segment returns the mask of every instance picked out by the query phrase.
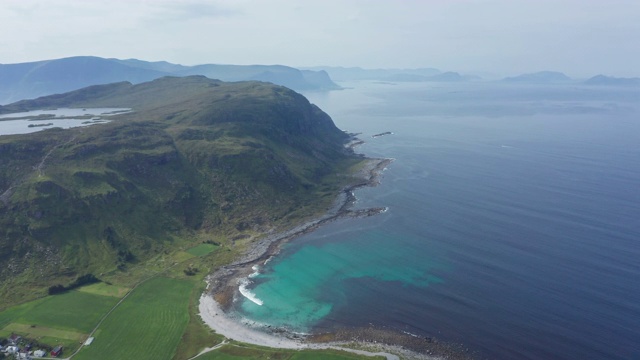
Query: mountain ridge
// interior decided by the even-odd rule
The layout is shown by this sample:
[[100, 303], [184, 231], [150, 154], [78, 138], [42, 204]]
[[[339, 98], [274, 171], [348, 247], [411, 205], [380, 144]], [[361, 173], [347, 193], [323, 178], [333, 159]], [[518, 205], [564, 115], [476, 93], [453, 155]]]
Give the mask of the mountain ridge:
[[[226, 81], [241, 81], [262, 80], [289, 87], [295, 90], [328, 90], [341, 89], [326, 73], [307, 71], [281, 65], [225, 65], [207, 64], [192, 66], [187, 66], [169, 63], [165, 61], [151, 62], [134, 59], [123, 60], [102, 58], [93, 56], [78, 56], [65, 58], [13, 64], [0, 64], [0, 104], [5, 104], [21, 100], [76, 90], [88, 86], [124, 81], [140, 83], [166, 76], [204, 75], [211, 78]], [[265, 72], [272, 76], [264, 76]]]

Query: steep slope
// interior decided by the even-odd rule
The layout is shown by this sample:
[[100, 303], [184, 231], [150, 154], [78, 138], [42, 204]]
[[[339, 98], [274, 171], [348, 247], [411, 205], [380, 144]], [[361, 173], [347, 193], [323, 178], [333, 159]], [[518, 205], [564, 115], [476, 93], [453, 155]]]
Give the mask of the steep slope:
[[194, 239], [213, 238], [233, 248], [233, 238], [247, 238], [320, 211], [330, 205], [340, 188], [351, 181], [345, 170], [363, 160], [344, 148], [347, 135], [335, 127], [330, 117], [299, 94], [284, 87], [258, 82], [227, 83], [196, 76], [181, 78], [167, 77], [140, 84], [120, 83], [90, 87], [73, 92], [20, 102], [0, 108], [0, 113], [59, 107], [131, 107], [134, 112], [115, 116], [111, 123], [65, 130], [53, 129], [25, 135], [0, 136], [0, 296], [7, 296], [21, 286], [41, 288], [56, 282], [67, 282], [84, 273], [105, 274], [126, 270], [132, 263], [139, 263], [166, 250], [194, 243]]

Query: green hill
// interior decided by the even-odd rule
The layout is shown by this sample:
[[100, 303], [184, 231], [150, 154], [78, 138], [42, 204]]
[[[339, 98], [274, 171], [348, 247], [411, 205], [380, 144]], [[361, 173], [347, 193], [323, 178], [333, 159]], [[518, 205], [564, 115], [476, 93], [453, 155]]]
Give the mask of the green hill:
[[51, 129], [29, 134], [0, 136], [0, 299], [7, 303], [19, 297], [42, 294], [52, 284], [68, 284], [80, 275], [91, 273], [99, 277], [115, 276], [160, 254], [213, 239], [232, 252], [241, 250], [243, 238], [247, 241], [267, 231], [298, 222], [303, 218], [322, 212], [331, 204], [339, 190], [354, 179], [344, 175], [363, 159], [344, 148], [348, 135], [336, 128], [330, 117], [299, 94], [284, 87], [258, 82], [225, 83], [199, 76], [181, 78], [167, 77], [140, 84], [120, 83], [94, 86], [68, 93], [0, 106], [0, 114], [36, 109], [108, 107], [132, 108], [132, 112], [111, 117], [113, 122], [66, 130]]

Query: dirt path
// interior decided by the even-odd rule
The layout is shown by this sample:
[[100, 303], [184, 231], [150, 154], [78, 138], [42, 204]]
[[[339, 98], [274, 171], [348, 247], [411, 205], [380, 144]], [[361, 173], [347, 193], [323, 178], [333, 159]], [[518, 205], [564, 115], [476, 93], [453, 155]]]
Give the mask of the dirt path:
[[53, 152], [59, 147], [67, 145], [75, 140], [77, 136], [73, 136], [71, 139], [66, 142], [62, 144], [59, 144], [50, 149], [41, 160], [39, 164], [34, 167], [34, 170], [38, 171], [39, 175], [39, 176], [43, 176], [43, 171], [46, 161]]

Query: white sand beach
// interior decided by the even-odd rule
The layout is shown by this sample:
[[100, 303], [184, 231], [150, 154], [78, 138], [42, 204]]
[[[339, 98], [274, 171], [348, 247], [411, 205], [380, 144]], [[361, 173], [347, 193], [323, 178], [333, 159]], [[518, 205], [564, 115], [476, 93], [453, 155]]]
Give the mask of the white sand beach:
[[[264, 332], [251, 328], [228, 316], [220, 307], [213, 297], [205, 293], [201, 296], [199, 306], [199, 313], [204, 322], [215, 331], [229, 339], [255, 345], [276, 348], [303, 350], [301, 349], [332, 349], [345, 351], [361, 355], [370, 356], [382, 356], [389, 360], [411, 359], [430, 360], [440, 360], [444, 359], [443, 357], [421, 354], [409, 350], [398, 346], [379, 344], [372, 346], [368, 344], [372, 349], [372, 351], [359, 350], [347, 347], [342, 347], [348, 343], [332, 342], [334, 343], [305, 343], [301, 340], [296, 340]], [[208, 349], [213, 350], [218, 346]], [[392, 350], [393, 354], [388, 352]]]
[[298, 349], [307, 348], [308, 346], [297, 341], [273, 335], [250, 328], [231, 318], [224, 313], [212, 296], [203, 294], [200, 299], [199, 309], [200, 315], [204, 322], [212, 328], [216, 332], [230, 339], [257, 345], [277, 348]]

